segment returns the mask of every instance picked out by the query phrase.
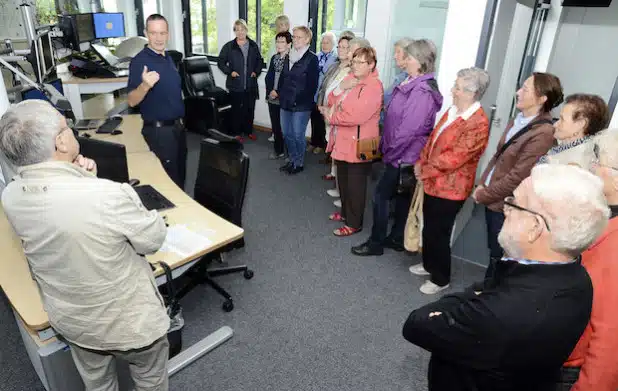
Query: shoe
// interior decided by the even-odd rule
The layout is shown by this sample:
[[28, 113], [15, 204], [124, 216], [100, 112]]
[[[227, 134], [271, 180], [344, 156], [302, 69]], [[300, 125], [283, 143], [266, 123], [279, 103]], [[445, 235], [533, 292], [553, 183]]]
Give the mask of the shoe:
[[274, 135], [271, 135], [268, 139], [269, 142], [274, 142], [275, 140]]
[[332, 197], [337, 198], [341, 197], [340, 196], [340, 192], [336, 189], [329, 189], [328, 191], [327, 189], [327, 194]]
[[313, 150], [313, 154], [317, 155], [323, 153], [324, 151], [324, 149], [320, 147], [315, 147]]
[[235, 136], [236, 141], [237, 140], [241, 143], [245, 142], [244, 141], [244, 138], [241, 136]]
[[333, 233], [336, 236], [341, 237], [350, 236], [354, 234], [358, 233], [362, 231], [362, 228], [353, 228], [346, 225], [342, 227], [334, 230]]
[[425, 270], [422, 263], [418, 263], [420, 264], [413, 265], [409, 267], [409, 271], [413, 274], [419, 276], [427, 276], [431, 274]]
[[247, 136], [250, 140], [255, 141], [257, 140], [257, 136], [254, 134], [252, 133]]
[[382, 246], [372, 245], [370, 241], [365, 242], [360, 245], [351, 248], [351, 252], [355, 255], [360, 256], [376, 256], [383, 255], [384, 252]]
[[286, 172], [292, 167], [293, 167], [293, 165], [292, 163], [288, 161], [288, 162], [279, 168], [279, 171]]
[[434, 283], [429, 280], [427, 280], [419, 289], [422, 293], [430, 295], [438, 293], [448, 288], [449, 288], [450, 284], [448, 284], [444, 286], [440, 286]]
[[290, 175], [295, 175], [303, 171], [305, 167], [301, 166], [293, 166], [293, 165], [285, 172]]
[[329, 181], [335, 180], [336, 177], [334, 175], [330, 174], [326, 174], [322, 176], [322, 179]]
[[283, 159], [285, 156], [285, 154], [277, 154], [273, 152], [274, 153], [270, 153], [268, 157], [269, 160], [276, 160]]
[[333, 203], [336, 207], [341, 208], [342, 206], [341, 200], [339, 198], [337, 201], [336, 199]]
[[401, 252], [405, 250], [405, 248], [403, 242], [392, 238], [391, 237], [387, 237], [384, 242], [383, 245], [384, 247], [389, 248], [398, 252]]
[[329, 220], [334, 221], [342, 222], [345, 221], [345, 220], [340, 212], [336, 212], [329, 215]]

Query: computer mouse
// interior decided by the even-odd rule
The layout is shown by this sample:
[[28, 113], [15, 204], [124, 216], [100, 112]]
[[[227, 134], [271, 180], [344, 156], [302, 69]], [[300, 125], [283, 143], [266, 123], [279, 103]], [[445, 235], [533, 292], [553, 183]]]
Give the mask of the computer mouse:
[[133, 187], [134, 187], [140, 184], [140, 180], [135, 178], [133, 178], [129, 180], [128, 184]]
[[117, 129], [113, 131], [112, 130], [111, 135], [118, 135], [123, 134], [123, 131]]

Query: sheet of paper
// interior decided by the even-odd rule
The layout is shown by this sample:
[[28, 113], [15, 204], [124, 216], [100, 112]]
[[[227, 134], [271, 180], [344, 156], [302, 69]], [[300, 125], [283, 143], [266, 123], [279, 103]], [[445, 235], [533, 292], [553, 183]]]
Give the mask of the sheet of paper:
[[184, 258], [188, 257], [210, 246], [212, 242], [209, 238], [201, 234], [192, 231], [184, 225], [173, 225], [168, 228], [166, 237], [160, 251], [173, 252]]

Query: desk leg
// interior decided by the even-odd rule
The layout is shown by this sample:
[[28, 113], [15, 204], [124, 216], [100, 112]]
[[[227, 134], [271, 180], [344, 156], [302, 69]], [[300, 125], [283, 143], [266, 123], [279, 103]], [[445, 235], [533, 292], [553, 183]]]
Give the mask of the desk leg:
[[219, 329], [205, 338], [181, 352], [176, 356], [169, 360], [168, 369], [168, 374], [170, 377], [186, 367], [198, 359], [216, 348], [231, 338], [233, 334], [233, 330], [228, 326], [224, 326]]
[[83, 109], [80, 91], [78, 84], [64, 84], [63, 89], [65, 97], [69, 100], [74, 114], [77, 120], [82, 119], [84, 117], [83, 113]]

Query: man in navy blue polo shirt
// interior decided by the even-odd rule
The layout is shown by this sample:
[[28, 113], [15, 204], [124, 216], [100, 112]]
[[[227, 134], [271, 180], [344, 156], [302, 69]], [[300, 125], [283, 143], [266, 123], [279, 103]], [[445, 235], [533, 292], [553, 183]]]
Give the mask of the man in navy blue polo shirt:
[[184, 104], [182, 98], [180, 76], [170, 56], [165, 55], [165, 49], [169, 33], [167, 20], [160, 14], [151, 14], [146, 21], [146, 33], [148, 40], [148, 45], [131, 60], [128, 85], [128, 102], [131, 107], [139, 106], [142, 118], [144, 122], [142, 133], [149, 147], [159, 159], [168, 175], [180, 188], [184, 189], [187, 150], [185, 130], [182, 121], [184, 114]]

